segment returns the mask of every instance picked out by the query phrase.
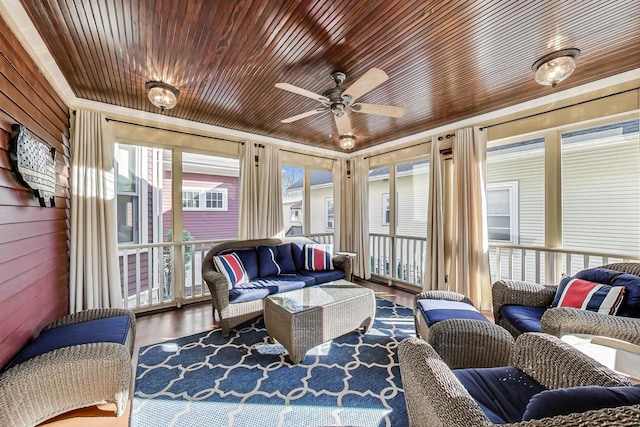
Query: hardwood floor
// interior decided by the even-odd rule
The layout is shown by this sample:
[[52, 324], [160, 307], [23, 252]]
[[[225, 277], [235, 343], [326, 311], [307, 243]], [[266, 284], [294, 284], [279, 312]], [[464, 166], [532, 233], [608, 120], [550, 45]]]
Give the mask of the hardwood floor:
[[[178, 309], [149, 314], [139, 315], [136, 320], [136, 341], [133, 362], [133, 367], [137, 366], [137, 356], [139, 348], [147, 345], [209, 330], [215, 326], [212, 320], [212, 308], [209, 302], [184, 306]], [[123, 416], [116, 418], [113, 414], [116, 406], [111, 404], [89, 407], [69, 412], [47, 421], [41, 425], [61, 427], [128, 427], [130, 412], [130, 404]], [[414, 293], [398, 288], [362, 280], [356, 278], [354, 282], [373, 289], [378, 298], [384, 299], [409, 308], [413, 308]], [[484, 314], [491, 318], [489, 312]]]

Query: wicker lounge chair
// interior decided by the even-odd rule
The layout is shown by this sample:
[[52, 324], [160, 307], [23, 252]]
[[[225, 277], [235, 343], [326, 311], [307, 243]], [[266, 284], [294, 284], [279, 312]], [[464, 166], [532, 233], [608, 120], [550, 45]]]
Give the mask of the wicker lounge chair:
[[[410, 426], [448, 427], [489, 426], [495, 425], [460, 380], [460, 371], [475, 371], [466, 369], [455, 371], [457, 375], [444, 363], [432, 347], [421, 339], [412, 337], [401, 342], [398, 351], [400, 368], [409, 418]], [[521, 335], [516, 341], [512, 366], [519, 369], [546, 389], [556, 389], [594, 385], [609, 387], [626, 387], [634, 385], [624, 377], [606, 368], [555, 337], [546, 334], [529, 333]], [[640, 425], [640, 404], [553, 416], [524, 422], [516, 421], [501, 425], [508, 426], [583, 426], [587, 425], [610, 426], [623, 426]]]

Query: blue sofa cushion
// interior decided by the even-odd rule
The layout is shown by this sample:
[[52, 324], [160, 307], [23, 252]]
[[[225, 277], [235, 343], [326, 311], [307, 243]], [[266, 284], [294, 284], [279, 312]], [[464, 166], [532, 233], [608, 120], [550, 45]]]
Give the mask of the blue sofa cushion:
[[625, 286], [625, 296], [616, 314], [617, 316], [640, 318], [640, 277], [627, 273], [597, 267], [580, 271], [574, 277], [599, 283], [607, 284], [613, 286]]
[[513, 423], [521, 421], [531, 397], [547, 389], [517, 367], [498, 367], [494, 368], [460, 369], [452, 370], [454, 374], [477, 403], [489, 419], [495, 424]]
[[515, 305], [507, 305], [500, 307], [500, 314], [514, 327], [521, 332], [541, 332], [541, 320], [542, 316], [547, 309], [546, 307], [534, 307]]
[[84, 344], [107, 342], [117, 343], [125, 345], [130, 326], [130, 317], [126, 315], [93, 320], [62, 326], [44, 331], [35, 339], [30, 343], [11, 361], [8, 367], [16, 365], [34, 357], [44, 354], [50, 351], [66, 347]]
[[259, 273], [261, 278], [275, 275], [284, 274], [296, 273], [296, 271], [291, 252], [291, 244], [282, 244], [284, 245], [272, 246], [258, 246], [257, 249]]
[[223, 255], [231, 253], [236, 253], [240, 259], [247, 273], [248, 279], [252, 280], [259, 277], [257, 252], [255, 248], [248, 248], [244, 249], [228, 249], [220, 252], [219, 255]]
[[315, 284], [320, 284], [337, 280], [344, 279], [345, 277], [345, 273], [343, 270], [339, 270], [328, 270], [318, 271], [302, 270], [300, 273], [304, 275], [313, 277], [315, 280]]
[[296, 271], [301, 271], [305, 269], [304, 264], [304, 242], [292, 242], [291, 244], [292, 256], [294, 264]]
[[280, 280], [283, 279], [279, 276], [277, 280], [269, 279], [257, 279], [250, 282], [237, 285], [235, 288], [229, 290], [229, 297], [230, 303], [239, 303], [257, 300], [265, 298], [271, 294], [280, 293], [302, 288], [306, 285], [304, 281], [286, 280]]
[[305, 286], [311, 286], [316, 284], [316, 280], [314, 277], [310, 276], [301, 273], [299, 274], [285, 274], [270, 276], [263, 278], [267, 280], [284, 281], [299, 281], [304, 282]]
[[429, 327], [438, 322], [443, 320], [454, 319], [467, 319], [487, 321], [489, 320], [476, 309], [476, 308], [469, 304], [462, 302], [431, 299], [422, 299], [417, 302], [418, 309], [426, 323]]
[[527, 406], [523, 416], [523, 421], [583, 412], [600, 409], [640, 404], [640, 386], [621, 387], [583, 386], [570, 388], [547, 390], [533, 396]]

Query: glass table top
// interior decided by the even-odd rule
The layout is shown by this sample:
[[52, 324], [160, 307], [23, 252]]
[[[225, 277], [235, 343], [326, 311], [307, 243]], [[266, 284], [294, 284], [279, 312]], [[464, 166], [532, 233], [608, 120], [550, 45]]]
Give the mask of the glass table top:
[[331, 304], [332, 302], [339, 301], [374, 292], [371, 290], [344, 280], [340, 280], [332, 282], [268, 296], [267, 298], [273, 303], [292, 313], [299, 312], [320, 306]]

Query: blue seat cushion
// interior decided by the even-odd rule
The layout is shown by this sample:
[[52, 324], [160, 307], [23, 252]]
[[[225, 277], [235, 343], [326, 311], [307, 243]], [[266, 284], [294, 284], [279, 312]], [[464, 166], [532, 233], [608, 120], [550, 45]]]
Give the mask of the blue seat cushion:
[[459, 369], [453, 370], [454, 374], [477, 403], [489, 419], [495, 424], [513, 423], [521, 421], [531, 397], [547, 389], [517, 367], [497, 367], [493, 368]]
[[281, 281], [292, 281], [294, 282], [299, 281], [304, 282], [304, 286], [310, 286], [316, 284], [316, 281], [314, 277], [306, 275], [299, 273], [301, 274], [283, 274], [265, 277], [264, 279], [268, 280]]
[[450, 319], [467, 319], [487, 321], [489, 320], [483, 315], [472, 305], [462, 302], [433, 299], [422, 299], [417, 301], [417, 306], [420, 313], [429, 327], [438, 322]]
[[500, 314], [514, 327], [521, 332], [541, 332], [541, 320], [542, 316], [547, 309], [547, 307], [534, 307], [515, 305], [505, 305], [500, 308]]
[[23, 362], [34, 357], [44, 354], [53, 350], [77, 345], [94, 343], [109, 342], [125, 345], [130, 327], [130, 318], [128, 315], [118, 316], [98, 319], [62, 326], [44, 331], [24, 348], [10, 363], [9, 367]]
[[344, 279], [345, 275], [344, 271], [336, 269], [337, 270], [324, 270], [318, 271], [302, 270], [300, 273], [307, 276], [313, 277], [315, 280], [315, 284], [325, 283], [337, 280]]
[[574, 413], [578, 413], [605, 408], [610, 408], [640, 404], [640, 386], [619, 387], [584, 386], [570, 388], [547, 390], [533, 396], [527, 406], [523, 417], [523, 421], [538, 419]]
[[257, 253], [255, 248], [246, 248], [242, 249], [229, 249], [221, 251], [218, 255], [223, 255], [233, 253], [237, 254], [241, 261], [247, 273], [249, 280], [252, 280], [259, 277], [258, 264], [258, 260]]
[[269, 295], [276, 293], [280, 293], [302, 288], [305, 286], [305, 282], [301, 280], [283, 280], [281, 276], [277, 276], [277, 279], [259, 279], [246, 283], [239, 284], [235, 287], [229, 290], [229, 299], [230, 303], [238, 303], [251, 301], [265, 298]]

